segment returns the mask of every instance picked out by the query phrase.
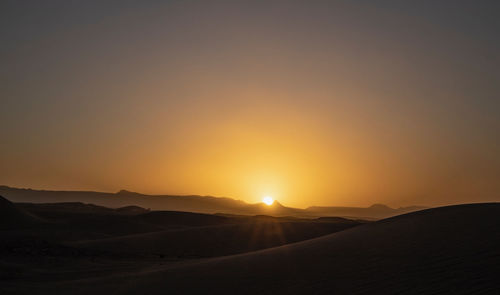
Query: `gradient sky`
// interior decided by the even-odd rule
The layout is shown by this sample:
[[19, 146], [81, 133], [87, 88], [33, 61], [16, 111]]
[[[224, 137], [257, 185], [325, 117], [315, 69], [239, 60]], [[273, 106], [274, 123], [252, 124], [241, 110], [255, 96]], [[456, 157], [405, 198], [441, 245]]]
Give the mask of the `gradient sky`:
[[500, 201], [500, 9], [499, 1], [314, 1], [15, 1], [0, 2], [0, 184], [19, 187], [113, 191], [123, 189], [155, 194], [195, 194], [225, 196], [256, 203], [267, 193], [289, 206], [330, 205], [367, 206], [377, 202], [393, 206], [416, 205], [437, 205], [467, 202]]

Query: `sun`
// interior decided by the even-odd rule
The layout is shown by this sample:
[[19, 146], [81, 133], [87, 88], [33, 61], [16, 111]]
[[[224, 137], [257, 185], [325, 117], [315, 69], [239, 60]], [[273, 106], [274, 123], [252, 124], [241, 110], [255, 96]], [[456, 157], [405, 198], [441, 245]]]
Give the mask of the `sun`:
[[269, 196], [265, 196], [262, 200], [262, 202], [269, 206], [273, 204], [274, 203], [274, 199], [273, 198]]

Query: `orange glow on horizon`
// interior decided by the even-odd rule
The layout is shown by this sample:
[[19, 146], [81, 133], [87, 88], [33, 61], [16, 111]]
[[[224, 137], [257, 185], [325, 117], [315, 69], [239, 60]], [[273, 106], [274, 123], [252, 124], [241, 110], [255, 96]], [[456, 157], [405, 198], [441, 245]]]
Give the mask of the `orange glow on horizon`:
[[[113, 17], [104, 17], [108, 10], [92, 9], [89, 1], [74, 1], [85, 3], [80, 11], [75, 3], [60, 8], [68, 13], [60, 23], [52, 21], [65, 13], [51, 9], [58, 16], [41, 18], [36, 30], [26, 29], [30, 22], [20, 22], [18, 17], [5, 18], [9, 28], [2, 67], [5, 79], [0, 107], [0, 168], [0, 185], [35, 188], [116, 192], [122, 189], [156, 195], [207, 195], [232, 198], [254, 204], [262, 202], [263, 194], [268, 194], [285, 206], [304, 208], [310, 206], [368, 206], [379, 202], [394, 207], [499, 200], [500, 188], [499, 118], [497, 114], [500, 88], [497, 82], [498, 70], [486, 57], [495, 56], [497, 46], [486, 46], [490, 37], [497, 36], [496, 26], [487, 25], [478, 35], [471, 32], [480, 27], [467, 25], [450, 31], [445, 18], [428, 19], [400, 15], [381, 14], [371, 5], [362, 9], [355, 3], [292, 4], [285, 10], [280, 4], [273, 8], [265, 0], [250, 9], [238, 1], [226, 1], [208, 4], [204, 1], [174, 1], [171, 6], [157, 0], [158, 5], [137, 3], [112, 12]], [[396, 23], [420, 31], [414, 39]], [[20, 10], [38, 20], [40, 10]], [[83, 17], [85, 11], [98, 13], [91, 18], [93, 26]], [[29, 40], [30, 47], [18, 40]]]

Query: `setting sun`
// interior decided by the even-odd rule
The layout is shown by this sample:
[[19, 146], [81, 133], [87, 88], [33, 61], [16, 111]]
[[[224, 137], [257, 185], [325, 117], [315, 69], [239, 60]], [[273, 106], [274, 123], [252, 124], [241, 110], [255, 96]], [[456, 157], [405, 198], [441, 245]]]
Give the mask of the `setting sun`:
[[269, 196], [265, 196], [262, 201], [264, 203], [269, 206], [273, 204], [274, 203], [274, 199], [273, 198]]

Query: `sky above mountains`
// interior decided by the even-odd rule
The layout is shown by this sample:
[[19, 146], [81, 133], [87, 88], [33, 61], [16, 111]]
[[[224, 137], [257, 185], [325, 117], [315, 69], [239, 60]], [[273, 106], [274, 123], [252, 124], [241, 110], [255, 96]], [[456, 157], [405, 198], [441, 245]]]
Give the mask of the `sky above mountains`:
[[412, 204], [429, 205], [500, 200], [500, 54], [500, 26], [498, 1], [269, 1], [2, 1], [0, 8], [0, 95], [0, 184], [23, 187], [112, 191], [124, 189], [156, 194], [194, 194], [224, 196], [255, 202], [267, 194], [289, 206], [329, 205], [366, 206], [377, 202], [399, 207]]

